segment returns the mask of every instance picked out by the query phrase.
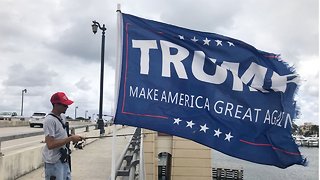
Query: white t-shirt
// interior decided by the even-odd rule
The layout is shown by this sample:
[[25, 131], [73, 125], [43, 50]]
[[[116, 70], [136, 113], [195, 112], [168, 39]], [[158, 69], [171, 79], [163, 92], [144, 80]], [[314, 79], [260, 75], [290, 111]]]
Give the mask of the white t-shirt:
[[[66, 129], [64, 129], [62, 125], [57, 118], [49, 114], [46, 117], [43, 124], [43, 128], [45, 137], [48, 136], [50, 136], [54, 138], [55, 139], [63, 139], [68, 137], [67, 134]], [[59, 147], [49, 150], [46, 144], [45, 146], [42, 153], [44, 161], [44, 162], [49, 163], [56, 163], [60, 158], [60, 148], [65, 148], [65, 145], [60, 147]], [[62, 121], [65, 125], [65, 120], [63, 117]]]

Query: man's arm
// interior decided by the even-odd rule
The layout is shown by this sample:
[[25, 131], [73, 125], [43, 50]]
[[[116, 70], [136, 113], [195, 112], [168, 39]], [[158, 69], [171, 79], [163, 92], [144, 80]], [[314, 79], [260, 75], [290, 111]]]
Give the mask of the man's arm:
[[45, 137], [45, 142], [50, 150], [55, 148], [60, 147], [72, 141], [75, 143], [83, 139], [82, 138], [82, 137], [78, 135], [73, 135], [63, 139], [55, 139], [49, 135]]

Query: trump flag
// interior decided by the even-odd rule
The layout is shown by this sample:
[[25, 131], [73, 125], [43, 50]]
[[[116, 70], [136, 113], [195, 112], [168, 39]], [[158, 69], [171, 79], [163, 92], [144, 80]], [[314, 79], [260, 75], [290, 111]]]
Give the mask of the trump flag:
[[285, 168], [295, 164], [303, 165], [307, 162], [300, 153], [291, 135], [292, 120], [296, 118], [296, 110], [294, 95], [297, 88], [297, 74], [275, 54], [258, 50], [254, 47], [241, 41], [214, 33], [202, 32], [179, 27], [126, 14], [122, 14], [122, 49], [117, 108], [115, 116], [115, 123], [145, 128], [189, 139], [234, 157], [257, 163]]

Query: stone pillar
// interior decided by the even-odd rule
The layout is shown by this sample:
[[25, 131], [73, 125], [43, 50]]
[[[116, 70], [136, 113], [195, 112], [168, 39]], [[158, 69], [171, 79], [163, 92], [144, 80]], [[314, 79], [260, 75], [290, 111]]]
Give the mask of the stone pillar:
[[145, 179], [152, 180], [157, 180], [157, 160], [155, 138], [156, 140], [156, 132], [144, 129], [142, 129], [142, 133], [144, 133], [146, 134], [143, 139], [144, 142], [143, 147], [144, 157], [145, 175]]

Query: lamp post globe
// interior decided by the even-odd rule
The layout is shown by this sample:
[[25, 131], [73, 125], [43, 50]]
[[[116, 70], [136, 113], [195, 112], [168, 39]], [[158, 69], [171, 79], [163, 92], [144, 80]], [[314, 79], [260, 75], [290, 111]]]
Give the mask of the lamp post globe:
[[92, 28], [93, 33], [96, 34], [98, 27], [97, 23], [95, 22], [97, 21], [93, 21]]

